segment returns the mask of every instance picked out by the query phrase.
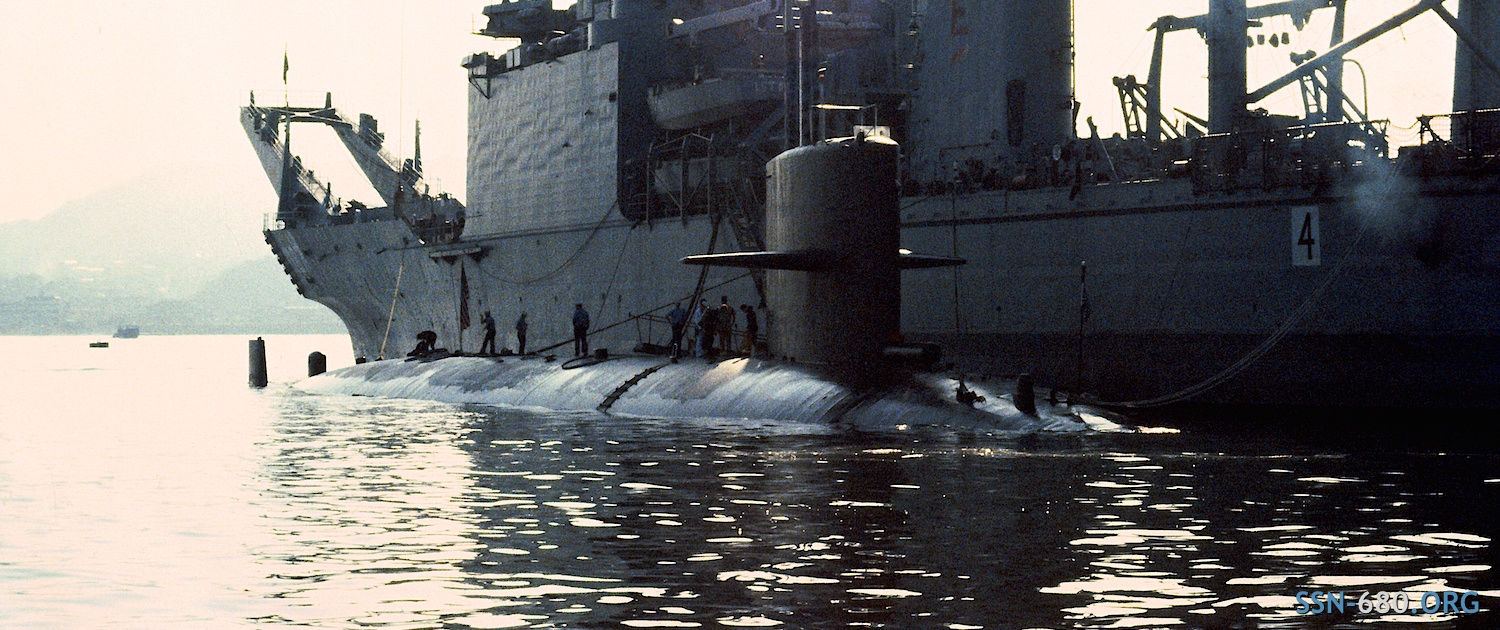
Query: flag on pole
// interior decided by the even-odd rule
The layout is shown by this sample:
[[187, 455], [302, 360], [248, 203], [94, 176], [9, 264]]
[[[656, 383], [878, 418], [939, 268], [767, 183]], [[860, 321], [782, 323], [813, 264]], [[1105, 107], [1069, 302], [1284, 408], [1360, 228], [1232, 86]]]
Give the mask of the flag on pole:
[[470, 295], [469, 286], [467, 281], [466, 270], [461, 264], [460, 291], [459, 325], [460, 331], [470, 327], [471, 323], [469, 308], [469, 299]]
[[284, 47], [283, 72], [283, 83], [285, 87], [288, 83], [289, 63], [289, 57], [286, 49]]

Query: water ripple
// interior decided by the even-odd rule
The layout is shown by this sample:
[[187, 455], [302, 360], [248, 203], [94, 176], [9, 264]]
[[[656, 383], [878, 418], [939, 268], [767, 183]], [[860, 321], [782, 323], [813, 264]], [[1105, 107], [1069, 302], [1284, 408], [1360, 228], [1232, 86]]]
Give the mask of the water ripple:
[[[932, 430], [874, 437], [827, 427], [790, 427], [733, 421], [659, 421], [370, 399], [307, 396], [283, 391], [246, 392], [238, 367], [218, 384], [182, 377], [218, 393], [199, 407], [138, 381], [107, 381], [123, 371], [47, 371], [36, 379], [94, 379], [73, 401], [18, 397], [0, 428], [0, 625], [26, 627], [151, 627], [486, 628], [567, 627], [1011, 628], [1304, 627], [1294, 594], [1307, 590], [1479, 591], [1487, 610], [1500, 592], [1495, 575], [1496, 457], [1423, 453], [1304, 453], [1217, 443], [1186, 433], [1031, 437], [1018, 440]], [[1361, 617], [1361, 626], [1489, 627], [1492, 617], [1442, 615]], [[134, 410], [126, 422], [88, 417], [108, 404]]]

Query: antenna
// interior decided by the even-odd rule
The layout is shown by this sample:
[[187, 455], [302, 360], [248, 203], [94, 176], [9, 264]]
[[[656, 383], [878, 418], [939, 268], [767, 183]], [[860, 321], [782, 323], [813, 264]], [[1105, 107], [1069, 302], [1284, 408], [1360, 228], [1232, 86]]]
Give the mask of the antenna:
[[413, 170], [420, 176], [423, 171], [421, 156], [420, 139], [421, 131], [420, 120], [416, 118], [415, 123], [414, 154], [413, 155]]

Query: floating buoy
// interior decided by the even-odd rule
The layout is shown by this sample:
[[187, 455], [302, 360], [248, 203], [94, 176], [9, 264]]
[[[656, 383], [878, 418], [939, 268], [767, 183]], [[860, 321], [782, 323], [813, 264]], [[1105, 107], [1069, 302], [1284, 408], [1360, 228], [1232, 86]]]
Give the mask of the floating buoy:
[[262, 388], [267, 386], [268, 380], [265, 344], [263, 338], [258, 337], [249, 342], [249, 362], [250, 366], [249, 381], [252, 387]]

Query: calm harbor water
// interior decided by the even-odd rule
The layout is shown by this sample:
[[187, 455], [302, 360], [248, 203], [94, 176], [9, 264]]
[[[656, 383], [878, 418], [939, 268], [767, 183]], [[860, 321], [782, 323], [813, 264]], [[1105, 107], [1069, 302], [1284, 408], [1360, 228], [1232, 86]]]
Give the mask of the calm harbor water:
[[[934, 430], [871, 435], [808, 425], [638, 419], [301, 394], [291, 388], [313, 348], [329, 354], [332, 367], [351, 362], [341, 337], [270, 337], [272, 386], [259, 391], [246, 388], [246, 337], [147, 337], [90, 350], [84, 337], [0, 338], [0, 627], [635, 628], [733, 627], [1104, 628], [1496, 627], [1500, 595], [1495, 538], [1500, 534], [1500, 458], [1490, 441], [1469, 440], [1462, 429], [1432, 439], [1428, 432], [1451, 418], [1417, 412], [1404, 424], [1342, 424], [1336, 432], [1296, 423], [1197, 417], [1179, 434], [1003, 436]], [[1352, 600], [1366, 592], [1450, 593], [1459, 606], [1429, 614], [1357, 613]], [[1300, 591], [1348, 592], [1352, 603], [1344, 614], [1298, 614]]]

